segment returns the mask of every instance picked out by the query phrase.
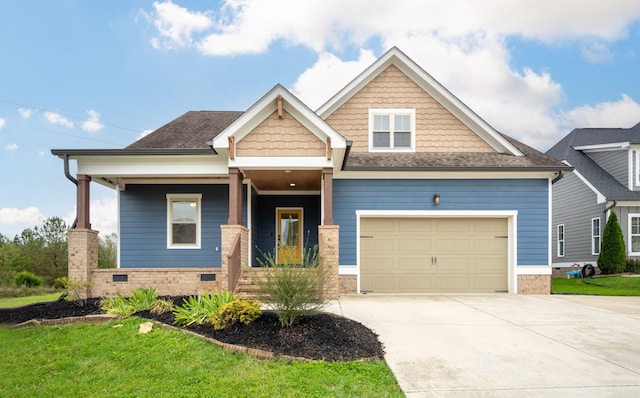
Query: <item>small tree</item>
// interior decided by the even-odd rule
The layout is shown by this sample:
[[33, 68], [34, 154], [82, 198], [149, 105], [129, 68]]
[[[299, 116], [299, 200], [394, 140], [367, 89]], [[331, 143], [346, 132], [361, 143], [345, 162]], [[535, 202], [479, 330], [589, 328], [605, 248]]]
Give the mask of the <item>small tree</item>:
[[602, 240], [602, 245], [597, 262], [598, 266], [603, 274], [609, 274], [620, 273], [624, 271], [626, 266], [626, 248], [622, 231], [618, 221], [616, 213], [612, 211], [603, 233]]

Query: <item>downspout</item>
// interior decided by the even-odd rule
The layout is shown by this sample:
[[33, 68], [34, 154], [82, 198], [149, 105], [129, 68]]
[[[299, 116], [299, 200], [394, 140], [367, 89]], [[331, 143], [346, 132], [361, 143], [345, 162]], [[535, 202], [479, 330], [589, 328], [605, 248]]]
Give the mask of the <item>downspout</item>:
[[[67, 179], [68, 179], [75, 184], [77, 189], [78, 184], [78, 180], [71, 175], [69, 171], [69, 156], [68, 154], [64, 154], [64, 172]], [[76, 214], [76, 217], [72, 225], [71, 229], [75, 229], [77, 226], [78, 219]]]
[[607, 220], [607, 213], [617, 205], [617, 201], [615, 200], [613, 200], [613, 203], [609, 206], [605, 208], [603, 212], [604, 216], [605, 224]]
[[551, 181], [552, 185], [559, 181], [559, 180], [563, 178], [563, 176], [564, 176], [562, 171], [558, 171], [558, 175]]

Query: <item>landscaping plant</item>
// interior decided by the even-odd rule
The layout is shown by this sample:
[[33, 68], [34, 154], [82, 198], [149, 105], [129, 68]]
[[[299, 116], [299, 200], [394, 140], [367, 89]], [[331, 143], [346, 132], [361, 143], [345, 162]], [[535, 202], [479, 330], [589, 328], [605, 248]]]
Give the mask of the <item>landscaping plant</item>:
[[17, 286], [22, 286], [30, 288], [33, 287], [38, 287], [42, 285], [43, 279], [39, 277], [28, 271], [24, 271], [17, 273], [14, 277], [14, 281]]
[[130, 316], [138, 312], [149, 310], [161, 313], [171, 311], [173, 304], [170, 300], [158, 299], [157, 289], [153, 288], [139, 288], [131, 292], [131, 297], [126, 298], [119, 293], [114, 297], [108, 297], [100, 301], [100, 308], [110, 314], [118, 315], [125, 318]]
[[624, 272], [626, 265], [627, 258], [624, 237], [622, 232], [615, 212], [612, 210], [608, 221], [603, 232], [602, 241], [602, 245], [597, 262], [599, 268], [603, 274], [612, 274]]
[[328, 270], [320, 266], [320, 259], [318, 255], [318, 246], [316, 245], [311, 249], [303, 248], [302, 264], [292, 264], [289, 260], [279, 264], [271, 253], [263, 253], [264, 260], [258, 259], [259, 264], [264, 268], [264, 273], [255, 275], [253, 281], [261, 289], [257, 294], [261, 301], [270, 305], [277, 315], [283, 327], [291, 327], [299, 317], [310, 314], [321, 309], [327, 303], [321, 290], [329, 285], [330, 277]]
[[238, 322], [247, 325], [259, 318], [262, 314], [260, 307], [260, 303], [256, 300], [246, 299], [236, 299], [223, 305], [220, 309], [220, 314], [218, 318], [214, 323], [214, 329], [221, 330], [226, 328]]
[[183, 326], [188, 326], [194, 324], [200, 324], [209, 323], [214, 324], [219, 319], [222, 306], [234, 300], [233, 292], [224, 291], [217, 293], [206, 293], [188, 297], [182, 306], [176, 307], [173, 311], [175, 318], [174, 323]]

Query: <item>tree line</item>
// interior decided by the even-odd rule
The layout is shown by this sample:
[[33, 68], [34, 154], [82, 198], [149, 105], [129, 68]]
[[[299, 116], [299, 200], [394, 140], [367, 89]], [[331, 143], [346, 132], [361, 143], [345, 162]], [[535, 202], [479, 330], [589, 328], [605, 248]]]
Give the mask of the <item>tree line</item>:
[[[50, 217], [40, 226], [24, 229], [20, 234], [11, 239], [0, 233], [0, 285], [13, 285], [15, 275], [23, 271], [28, 271], [42, 278], [45, 285], [53, 286], [56, 279], [67, 276], [68, 255], [67, 234], [69, 227], [61, 217]], [[98, 263], [99, 268], [115, 268], [117, 259], [117, 238], [114, 233], [99, 237]]]

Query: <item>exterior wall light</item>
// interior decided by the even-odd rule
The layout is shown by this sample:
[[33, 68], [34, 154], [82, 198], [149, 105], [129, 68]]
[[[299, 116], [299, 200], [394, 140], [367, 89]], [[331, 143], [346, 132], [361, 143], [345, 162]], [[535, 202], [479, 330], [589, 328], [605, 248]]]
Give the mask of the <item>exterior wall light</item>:
[[433, 201], [436, 206], [440, 204], [440, 195], [436, 193], [436, 194], [433, 195]]

